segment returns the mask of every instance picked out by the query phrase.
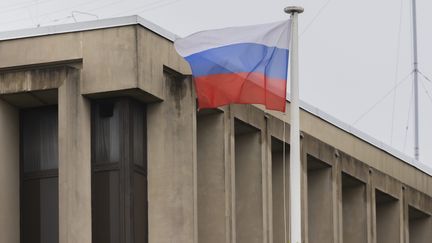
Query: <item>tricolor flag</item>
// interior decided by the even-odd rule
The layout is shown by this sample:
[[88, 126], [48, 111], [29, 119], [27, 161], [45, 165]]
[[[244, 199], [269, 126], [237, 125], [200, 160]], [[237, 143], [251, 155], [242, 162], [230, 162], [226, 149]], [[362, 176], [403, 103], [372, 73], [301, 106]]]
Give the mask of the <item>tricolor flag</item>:
[[182, 39], [177, 39], [174, 44], [178, 53], [188, 61], [191, 67], [198, 99], [199, 108], [213, 108], [231, 103], [244, 104], [264, 104], [267, 109], [285, 111], [286, 95], [287, 73], [291, 27], [290, 20], [279, 22], [251, 26], [226, 28], [199, 32]]

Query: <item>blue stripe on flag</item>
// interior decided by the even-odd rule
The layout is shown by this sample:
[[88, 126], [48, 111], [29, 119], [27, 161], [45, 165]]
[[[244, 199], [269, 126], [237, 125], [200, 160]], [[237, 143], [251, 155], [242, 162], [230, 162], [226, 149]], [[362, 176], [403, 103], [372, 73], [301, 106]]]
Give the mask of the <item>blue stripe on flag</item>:
[[190, 63], [192, 70], [192, 74], [196, 77], [216, 74], [253, 72], [261, 73], [270, 78], [283, 79], [287, 79], [288, 50], [275, 47], [269, 47], [261, 44], [249, 43], [241, 43], [214, 48], [193, 54], [184, 58]]

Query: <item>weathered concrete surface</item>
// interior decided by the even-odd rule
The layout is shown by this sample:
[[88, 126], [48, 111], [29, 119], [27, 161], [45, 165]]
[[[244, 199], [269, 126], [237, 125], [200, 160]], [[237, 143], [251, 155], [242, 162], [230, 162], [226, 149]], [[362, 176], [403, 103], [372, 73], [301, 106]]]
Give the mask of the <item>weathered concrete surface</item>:
[[144, 28], [137, 26], [137, 39], [136, 37], [137, 49], [138, 71], [137, 75], [138, 81], [138, 87], [153, 94], [162, 99], [166, 99], [164, 89], [166, 88], [161, 80], [163, 80], [163, 67], [166, 66], [184, 74], [189, 74], [190, 70], [189, 66], [185, 60], [177, 54], [171, 41], [159, 36]]
[[226, 185], [225, 176], [225, 138], [224, 131], [225, 127], [224, 118], [224, 114], [220, 113], [210, 114], [197, 116], [197, 154], [198, 198], [197, 202], [198, 206], [198, 242], [222, 243], [229, 239], [226, 230], [226, 200], [227, 194], [225, 190]]
[[127, 27], [105, 29], [83, 32], [81, 41], [82, 49], [83, 64], [81, 89], [83, 94], [87, 94], [117, 90], [135, 88], [137, 87], [137, 46], [135, 41], [136, 37], [136, 26], [125, 26]]
[[83, 32], [77, 32], [75, 33], [71, 33], [38, 37], [4, 41], [0, 41], [0, 68], [6, 68], [18, 66], [24, 66], [36, 64], [47, 63], [69, 60], [82, 59], [82, 36]]
[[60, 67], [42, 68], [26, 70], [27, 69], [21, 70], [1, 72], [0, 75], [0, 95], [9, 94], [19, 93], [33, 91], [39, 91], [44, 90], [57, 89], [66, 79], [64, 66], [60, 66]]
[[[171, 42], [138, 25], [130, 25], [121, 27], [79, 32], [4, 41], [0, 41], [0, 69], [20, 68], [35, 65], [63, 62], [72, 62], [82, 63], [81, 93], [88, 95], [104, 92], [139, 88], [148, 92], [160, 99], [164, 99], [163, 69], [165, 65], [183, 73], [189, 73], [190, 69], [186, 62], [175, 51]], [[21, 91], [27, 91], [29, 86], [23, 86]]]
[[148, 149], [148, 196], [149, 242], [154, 243], [190, 243], [197, 242], [198, 233], [197, 226], [197, 202], [196, 147], [196, 120], [195, 99], [193, 92], [191, 80], [165, 74], [164, 89], [166, 100], [162, 103], [148, 105], [147, 113]]
[[0, 99], [0, 156], [0, 242], [16, 243], [20, 243], [20, 207], [19, 209], [20, 202], [19, 195], [20, 191], [19, 182], [20, 175], [19, 164], [19, 111]]
[[91, 243], [92, 239], [91, 225], [91, 153], [90, 142], [91, 138], [90, 127], [90, 103], [85, 97], [81, 96], [79, 83], [80, 79], [80, 74], [79, 70], [69, 69], [66, 73], [67, 78], [59, 88], [59, 100], [58, 104], [59, 124], [59, 231], [60, 243]]

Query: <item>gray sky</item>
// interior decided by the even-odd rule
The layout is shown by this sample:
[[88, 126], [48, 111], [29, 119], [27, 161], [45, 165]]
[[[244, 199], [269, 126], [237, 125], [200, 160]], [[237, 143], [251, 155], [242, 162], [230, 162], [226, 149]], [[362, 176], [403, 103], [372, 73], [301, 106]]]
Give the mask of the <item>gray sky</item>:
[[[95, 0], [91, 1], [77, 0], [0, 0], [0, 31], [81, 21], [94, 20], [95, 16], [75, 12], [72, 17], [73, 11], [87, 12], [104, 18], [137, 14], [180, 36], [184, 36], [200, 30], [242, 25], [256, 24], [281, 20], [289, 17], [282, 11], [285, 6], [296, 4], [305, 7], [305, 13], [301, 14], [299, 22], [300, 42], [300, 71], [301, 99], [319, 108], [344, 122], [350, 124], [381, 141], [410, 156], [413, 156], [413, 125], [412, 76], [409, 76], [412, 69], [411, 44], [411, 0], [356, 0], [315, 0], [293, 1], [271, 0], [142, 0]], [[432, 2], [428, 0], [417, 0], [418, 18], [418, 31], [419, 69], [427, 78], [432, 79], [432, 33], [432, 17], [429, 13], [432, 9]], [[420, 76], [420, 160], [432, 166], [432, 94], [432, 82], [428, 81]], [[398, 84], [394, 92], [388, 92]]]

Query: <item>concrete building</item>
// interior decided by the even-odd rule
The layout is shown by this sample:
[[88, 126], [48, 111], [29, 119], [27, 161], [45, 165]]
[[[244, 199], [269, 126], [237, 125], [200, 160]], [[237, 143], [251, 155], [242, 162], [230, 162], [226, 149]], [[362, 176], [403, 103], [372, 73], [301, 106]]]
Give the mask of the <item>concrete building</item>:
[[[28, 242], [93, 243], [105, 242], [198, 243], [282, 243], [288, 228], [286, 207], [289, 201], [287, 188], [289, 164], [289, 143], [283, 144], [284, 137], [289, 138], [289, 115], [264, 110], [260, 105], [232, 105], [218, 109], [197, 111], [195, 97], [188, 66], [176, 53], [172, 44], [174, 35], [136, 16], [0, 33], [0, 243]], [[303, 235], [305, 243], [432, 243], [432, 169], [400, 154], [307, 104], [303, 104], [301, 114]]]

